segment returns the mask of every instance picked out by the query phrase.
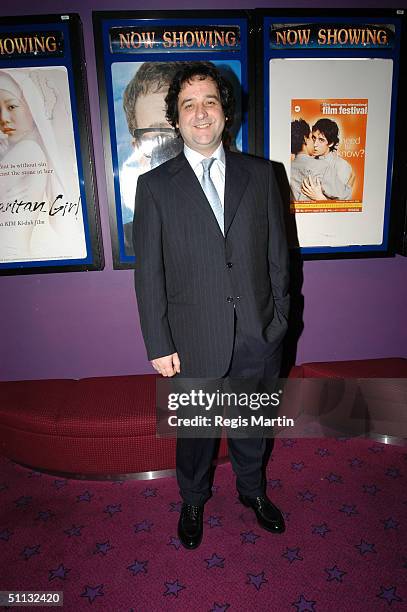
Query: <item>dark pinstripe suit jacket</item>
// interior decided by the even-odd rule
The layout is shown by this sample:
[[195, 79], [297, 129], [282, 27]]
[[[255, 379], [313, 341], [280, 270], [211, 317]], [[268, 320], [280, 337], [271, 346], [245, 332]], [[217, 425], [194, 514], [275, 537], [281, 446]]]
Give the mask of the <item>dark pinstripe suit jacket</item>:
[[214, 215], [197, 178], [183, 153], [151, 171], [139, 177], [136, 196], [133, 236], [136, 257], [135, 282], [142, 332], [150, 360], [178, 352], [181, 363], [181, 375], [191, 377], [221, 377], [226, 373], [232, 355], [234, 335], [234, 306], [241, 331], [251, 339], [250, 347], [261, 356], [271, 356], [281, 343], [286, 330], [289, 305], [288, 288], [288, 259], [281, 201], [271, 162], [238, 153], [226, 152], [225, 193], [225, 237], [221, 232]]

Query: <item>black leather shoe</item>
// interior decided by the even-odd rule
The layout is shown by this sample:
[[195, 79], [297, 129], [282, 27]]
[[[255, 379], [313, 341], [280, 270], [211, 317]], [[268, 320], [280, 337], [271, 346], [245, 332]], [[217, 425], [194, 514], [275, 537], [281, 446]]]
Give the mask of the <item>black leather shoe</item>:
[[254, 510], [259, 525], [266, 530], [275, 533], [283, 533], [285, 530], [285, 526], [284, 519], [279, 509], [270, 501], [266, 495], [253, 498], [239, 494], [239, 500], [245, 507], [250, 507]]
[[178, 536], [182, 545], [186, 548], [191, 550], [197, 548], [201, 543], [203, 532], [203, 506], [197, 506], [183, 503], [180, 518], [178, 524]]

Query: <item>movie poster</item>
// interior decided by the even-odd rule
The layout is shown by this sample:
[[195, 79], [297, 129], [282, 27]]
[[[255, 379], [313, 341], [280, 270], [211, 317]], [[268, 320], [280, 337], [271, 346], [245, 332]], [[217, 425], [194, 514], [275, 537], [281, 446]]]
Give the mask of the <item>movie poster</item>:
[[[392, 95], [393, 61], [385, 58], [361, 59], [273, 58], [269, 60], [268, 136], [269, 158], [283, 164], [291, 187], [290, 218], [292, 222], [290, 245], [305, 248], [363, 247], [367, 245], [379, 245], [383, 243], [389, 155], [389, 131]], [[292, 123], [303, 120], [306, 126]]]
[[365, 163], [366, 130], [368, 113], [368, 99], [292, 99], [291, 104], [291, 158], [290, 171], [291, 213], [302, 213], [362, 212]]
[[82, 259], [87, 257], [77, 160], [75, 149], [68, 72], [65, 66], [28, 67], [0, 69], [0, 263]]
[[[132, 240], [132, 229], [136, 188], [139, 176], [174, 157], [182, 151], [183, 143], [167, 120], [165, 99], [170, 81], [182, 63], [178, 61], [146, 61], [144, 62], [116, 62], [112, 64], [111, 69], [113, 95], [116, 145], [120, 198], [119, 219], [121, 215], [125, 255], [134, 256]], [[234, 86], [238, 101], [240, 97], [241, 77], [241, 62], [236, 60], [220, 61], [213, 61]], [[241, 121], [241, 108], [238, 102], [236, 120], [231, 128], [229, 145], [232, 150], [242, 150]]]
[[399, 79], [399, 69], [404, 17], [400, 11], [382, 11], [381, 17], [365, 12], [332, 11], [309, 14], [292, 9], [282, 14], [277, 9], [260, 11], [262, 26], [262, 45], [258, 47], [257, 59], [262, 66], [262, 78], [257, 81], [257, 95], [265, 99], [262, 129], [258, 138], [258, 150], [275, 163], [283, 165], [287, 181], [283, 181], [284, 196], [288, 187], [285, 214], [289, 246], [307, 257], [347, 257], [355, 253], [366, 255], [380, 253], [391, 254], [393, 237], [390, 230], [394, 208], [393, 175], [397, 177], [400, 164], [396, 114], [401, 83]]
[[170, 18], [166, 13], [155, 12], [147, 14], [142, 12], [119, 13], [95, 12], [93, 16], [104, 149], [109, 206], [109, 213], [114, 269], [133, 269], [135, 261], [132, 233], [135, 201], [138, 179], [141, 175], [180, 154], [183, 149], [182, 139], [166, 118], [166, 96], [171, 82], [182, 65], [192, 61], [211, 62], [232, 85], [236, 104], [233, 123], [224, 134], [224, 145], [232, 150], [249, 151], [249, 119], [253, 122], [253, 107], [248, 98], [248, 43], [247, 14], [235, 12], [216, 15], [215, 23], [212, 12], [199, 11], [193, 14], [173, 11]]

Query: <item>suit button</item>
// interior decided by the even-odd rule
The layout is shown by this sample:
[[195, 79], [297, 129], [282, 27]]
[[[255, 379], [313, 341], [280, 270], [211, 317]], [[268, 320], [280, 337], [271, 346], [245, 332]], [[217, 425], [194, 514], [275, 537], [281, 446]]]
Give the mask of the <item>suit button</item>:
[[233, 297], [229, 296], [226, 298], [226, 301], [230, 303], [234, 301]]
[[233, 263], [231, 262], [229, 262], [226, 264], [228, 268], [232, 268], [233, 267]]

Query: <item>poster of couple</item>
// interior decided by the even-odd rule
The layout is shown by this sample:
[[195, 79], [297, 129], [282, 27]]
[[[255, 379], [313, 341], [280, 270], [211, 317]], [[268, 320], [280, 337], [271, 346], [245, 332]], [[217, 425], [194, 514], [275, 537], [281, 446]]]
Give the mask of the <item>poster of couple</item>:
[[329, 252], [333, 249], [344, 250], [382, 247], [387, 239], [385, 235], [385, 216], [388, 205], [388, 176], [391, 154], [389, 129], [393, 94], [393, 60], [385, 58], [364, 59], [360, 58], [297, 58], [283, 59], [279, 57], [268, 60], [268, 109], [269, 113], [268, 134], [268, 155], [273, 161], [283, 163], [290, 188], [289, 221], [290, 222], [290, 246]]
[[364, 99], [327, 99], [323, 100], [295, 99], [291, 103], [291, 159], [290, 172], [291, 212], [298, 213], [362, 212], [363, 206], [366, 131], [368, 112], [368, 101]]

